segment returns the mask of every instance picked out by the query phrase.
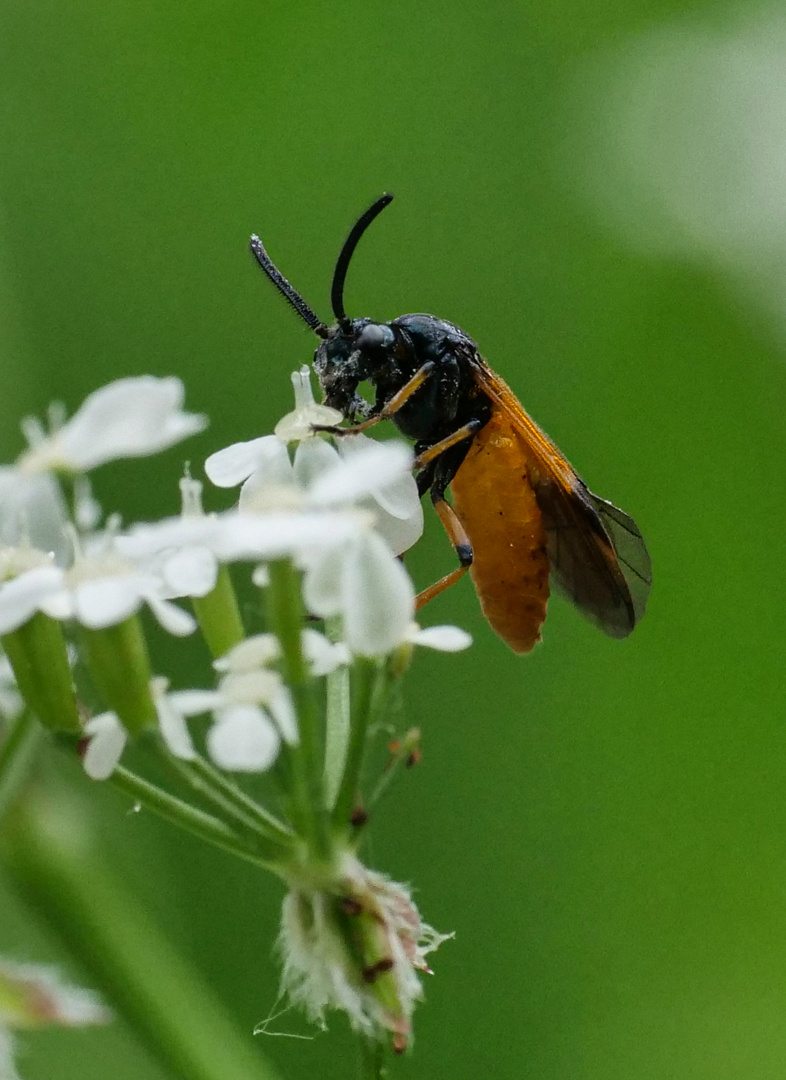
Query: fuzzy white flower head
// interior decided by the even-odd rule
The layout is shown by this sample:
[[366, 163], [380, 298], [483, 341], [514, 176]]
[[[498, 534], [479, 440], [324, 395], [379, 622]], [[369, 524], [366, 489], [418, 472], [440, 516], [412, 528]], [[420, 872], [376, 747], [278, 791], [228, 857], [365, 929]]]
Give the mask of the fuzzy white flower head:
[[205, 416], [183, 412], [184, 388], [180, 379], [143, 376], [116, 380], [89, 395], [72, 418], [48, 434], [35, 422], [28, 421], [25, 427], [31, 446], [18, 458], [17, 467], [28, 474], [59, 470], [81, 473], [113, 460], [146, 456], [159, 452], [204, 429], [207, 423]]
[[279, 945], [283, 961], [282, 990], [294, 1004], [300, 1005], [311, 1020], [324, 1028], [326, 1011], [332, 1008], [346, 1013], [353, 1028], [378, 1039], [392, 1033], [394, 1050], [402, 1052], [410, 1035], [413, 1010], [423, 995], [418, 972], [431, 972], [425, 957], [452, 935], [442, 935], [423, 922], [408, 889], [381, 874], [368, 870], [350, 855], [346, 860], [334, 892], [293, 888], [284, 901]]

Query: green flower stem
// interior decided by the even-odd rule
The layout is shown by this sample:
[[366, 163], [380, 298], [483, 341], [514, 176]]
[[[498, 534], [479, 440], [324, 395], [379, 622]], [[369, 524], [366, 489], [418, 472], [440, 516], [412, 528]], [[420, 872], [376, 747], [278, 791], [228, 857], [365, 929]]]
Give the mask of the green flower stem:
[[23, 786], [31, 770], [36, 757], [36, 753], [43, 739], [44, 731], [29, 709], [25, 709], [11, 724], [0, 746], [0, 818]]
[[300, 741], [297, 746], [283, 745], [282, 750], [291, 762], [293, 819], [300, 826], [315, 855], [320, 858], [330, 858], [330, 843], [323, 785], [322, 751], [319, 713], [313, 687], [302, 650], [303, 609], [300, 593], [300, 576], [290, 560], [278, 560], [269, 565], [268, 607], [271, 625], [281, 645], [283, 674], [292, 695], [297, 713]]
[[112, 784], [131, 798], [176, 825], [212, 844], [274, 872], [278, 872], [282, 861], [282, 850], [280, 845], [271, 843], [260, 837], [249, 839], [241, 837], [230, 827], [223, 822], [181, 800], [122, 767], [117, 767], [110, 779]]
[[178, 1080], [279, 1080], [279, 1075], [250, 1038], [243, 1036], [204, 983], [201, 975], [174, 950], [157, 925], [146, 916], [137, 899], [127, 894], [107, 870], [105, 853], [96, 851], [90, 840], [89, 823], [65, 800], [49, 801], [41, 791], [41, 797], [17, 807], [6, 835], [6, 852], [15, 883], [27, 899], [61, 935], [90, 976], [139, 1037], [152, 1050], [169, 1075]]
[[[350, 728], [350, 677], [348, 668], [341, 666], [327, 676], [326, 713], [326, 734], [324, 780], [326, 796], [326, 805], [330, 808], [334, 807], [339, 790], [348, 748]], [[329, 624], [326, 628], [327, 637], [334, 642], [339, 639], [339, 627]]]
[[379, 692], [380, 678], [387, 680], [384, 664], [379, 661], [360, 657], [356, 659], [351, 671], [351, 709], [349, 742], [340, 786], [333, 812], [333, 821], [342, 830], [349, 827], [350, 819], [356, 803], [360, 776], [366, 745], [366, 739], [374, 702]]
[[151, 666], [141, 621], [136, 614], [118, 624], [100, 629], [80, 628], [87, 662], [92, 679], [106, 706], [117, 714], [125, 727], [132, 735], [157, 724], [157, 713], [150, 689]]
[[216, 811], [225, 813], [256, 833], [281, 845], [285, 849], [291, 849], [296, 838], [294, 833], [274, 815], [256, 802], [202, 757], [186, 760], [178, 759], [168, 755], [172, 767], [194, 792], [211, 804]]
[[358, 1039], [359, 1054], [358, 1063], [358, 1080], [384, 1080], [387, 1074], [384, 1064], [384, 1044], [378, 1040], [359, 1034]]
[[418, 749], [420, 745], [420, 730], [413, 727], [400, 738], [397, 749], [393, 752], [372, 793], [369, 797], [367, 806], [369, 810], [373, 808], [387, 790], [403, 764], [407, 763], [409, 759]]
[[216, 584], [206, 596], [192, 598], [193, 609], [211, 654], [215, 658], [223, 656], [232, 648], [245, 638], [245, 632], [235, 591], [228, 567], [222, 564], [219, 569]]
[[77, 735], [81, 733], [81, 725], [77, 709], [64, 638], [60, 623], [39, 611], [26, 623], [0, 639], [13, 669], [19, 689], [26, 702], [43, 724], [51, 729]]

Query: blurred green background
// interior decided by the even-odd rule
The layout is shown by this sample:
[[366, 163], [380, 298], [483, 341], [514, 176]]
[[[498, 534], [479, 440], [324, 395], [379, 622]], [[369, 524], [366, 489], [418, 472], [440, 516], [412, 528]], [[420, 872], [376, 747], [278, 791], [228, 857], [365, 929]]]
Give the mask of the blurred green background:
[[[325, 318], [333, 261], [352, 220], [384, 189], [398, 197], [361, 244], [346, 290], [349, 313], [385, 319], [410, 311], [431, 311], [464, 326], [591, 486], [635, 516], [648, 541], [656, 574], [649, 613], [629, 641], [607, 641], [560, 599], [553, 599], [541, 646], [525, 659], [512, 656], [484, 625], [468, 580], [436, 602], [424, 621], [465, 625], [477, 642], [464, 656], [420, 655], [407, 687], [408, 721], [424, 728], [424, 763], [401, 783], [374, 827], [371, 864], [413, 884], [426, 919], [457, 937], [437, 955], [413, 1055], [393, 1064], [391, 1077], [518, 1080], [758, 1080], [786, 1072], [786, 742], [784, 727], [784, 433], [786, 337], [772, 284], [779, 256], [716, 246], [692, 228], [668, 200], [670, 168], [681, 145], [680, 115], [666, 112], [631, 180], [631, 109], [618, 126], [614, 102], [625, 101], [624, 76], [664, 53], [664, 27], [691, 58], [690, 31], [731, 42], [757, 10], [668, 0], [540, 3], [293, 3], [4, 0], [0, 4], [0, 421], [3, 460], [19, 453], [18, 417], [60, 398], [73, 410], [90, 390], [123, 374], [180, 374], [190, 407], [212, 415], [207, 433], [155, 461], [107, 466], [95, 476], [100, 498], [131, 520], [172, 512], [184, 456], [197, 466], [212, 449], [265, 432], [290, 405], [289, 371], [310, 358], [315, 342], [251, 264], [246, 237], [257, 230], [282, 269]], [[126, 807], [112, 792], [90, 790], [102, 857], [198, 968], [245, 1032], [268, 1014], [277, 993], [273, 949], [281, 892], [272, 880]], [[123, 1023], [99, 1033], [50, 1032], [25, 1041], [21, 1067], [29, 1080], [165, 1077]], [[351, 1076], [350, 1042], [340, 1019], [311, 1042], [259, 1037], [257, 1043], [287, 1078]], [[63, 962], [74, 977], [84, 976], [46, 925], [0, 881], [0, 954]], [[452, 566], [452, 551], [434, 522], [408, 564], [421, 585]], [[179, 685], [200, 677], [203, 654], [183, 644]], [[723, 186], [727, 153], [702, 160], [707, 176]], [[645, 188], [665, 144], [670, 152], [655, 195]], [[689, 162], [683, 171], [701, 208], [703, 174]], [[758, 207], [756, 186], [741, 191], [739, 206]], [[630, 222], [664, 241], [649, 248]], [[717, 112], [703, 129], [713, 150]], [[730, 140], [744, 163], [755, 148]], [[306, 1030], [292, 1013], [281, 1021], [288, 1030]], [[741, 110], [739, 131], [759, 114]]]

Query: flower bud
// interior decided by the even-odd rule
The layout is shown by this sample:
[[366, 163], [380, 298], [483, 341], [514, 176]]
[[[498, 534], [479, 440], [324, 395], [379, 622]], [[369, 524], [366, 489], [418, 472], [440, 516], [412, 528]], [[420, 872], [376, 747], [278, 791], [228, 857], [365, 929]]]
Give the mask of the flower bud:
[[323, 1026], [326, 1009], [345, 1011], [353, 1028], [370, 1037], [381, 1039], [390, 1033], [395, 1050], [403, 1051], [411, 1034], [411, 1018], [417, 1001], [424, 995], [417, 972], [430, 972], [424, 957], [452, 935], [442, 935], [424, 923], [406, 887], [364, 867], [349, 855], [332, 885], [318, 889], [296, 887], [285, 897], [279, 943], [283, 959], [282, 989], [293, 1003], [301, 1005], [311, 1020]]

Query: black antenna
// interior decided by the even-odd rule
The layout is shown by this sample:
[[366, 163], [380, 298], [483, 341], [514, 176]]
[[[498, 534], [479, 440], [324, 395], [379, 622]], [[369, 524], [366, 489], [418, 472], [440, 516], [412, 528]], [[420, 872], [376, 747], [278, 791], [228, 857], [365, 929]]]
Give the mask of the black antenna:
[[350, 322], [344, 310], [343, 293], [346, 275], [349, 264], [356, 247], [363, 234], [371, 223], [378, 215], [393, 199], [393, 194], [385, 193], [371, 206], [364, 213], [355, 224], [346, 240], [340, 253], [335, 268], [331, 290], [331, 301], [333, 312], [338, 322], [342, 327], [346, 327]]
[[319, 336], [324, 339], [327, 335], [327, 328], [300, 295], [274, 265], [258, 236], [252, 235], [250, 242], [250, 249], [262, 269], [275, 286], [306, 324]]

